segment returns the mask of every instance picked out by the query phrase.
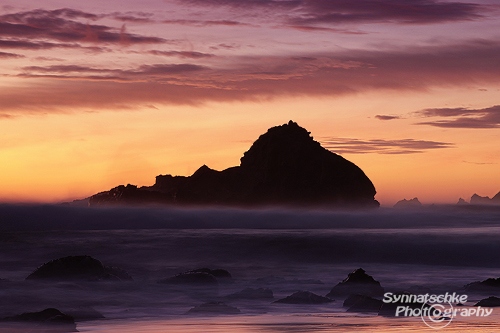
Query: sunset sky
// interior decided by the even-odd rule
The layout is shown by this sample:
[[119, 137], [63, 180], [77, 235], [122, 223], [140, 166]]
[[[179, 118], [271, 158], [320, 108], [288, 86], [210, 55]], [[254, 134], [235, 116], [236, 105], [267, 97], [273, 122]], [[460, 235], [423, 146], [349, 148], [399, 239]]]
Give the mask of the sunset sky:
[[236, 165], [254, 140], [270, 127], [294, 120], [324, 146], [357, 164], [373, 182], [381, 205], [390, 206], [400, 199], [418, 197], [422, 203], [456, 203], [460, 197], [469, 200], [473, 193], [491, 197], [500, 190], [500, 3], [496, 0], [439, 1], [435, 0], [120, 0], [53, 1], [3, 0], [0, 9], [0, 202], [57, 202], [82, 198], [121, 184], [152, 185], [157, 174], [190, 175], [203, 164], [218, 170]]

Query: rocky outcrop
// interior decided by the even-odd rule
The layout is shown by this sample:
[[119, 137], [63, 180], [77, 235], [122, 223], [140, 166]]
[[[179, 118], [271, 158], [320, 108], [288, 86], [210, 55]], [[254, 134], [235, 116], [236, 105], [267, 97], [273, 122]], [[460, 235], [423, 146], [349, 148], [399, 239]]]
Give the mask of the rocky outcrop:
[[105, 266], [98, 260], [89, 256], [70, 256], [61, 258], [45, 263], [37, 269], [26, 278], [28, 280], [84, 280], [88, 281], [111, 280], [132, 280], [131, 276], [128, 273], [121, 269], [116, 267]]
[[321, 304], [333, 302], [333, 300], [329, 298], [318, 295], [308, 291], [298, 291], [284, 298], [278, 300], [273, 303], [297, 304]]
[[332, 298], [336, 296], [347, 296], [353, 294], [368, 296], [380, 296], [384, 294], [384, 290], [378, 281], [376, 281], [373, 277], [369, 275], [361, 268], [360, 268], [348, 274], [348, 277], [336, 285], [331, 290], [326, 296]]
[[404, 199], [397, 202], [394, 206], [394, 208], [403, 209], [414, 208], [418, 208], [422, 207], [422, 205], [418, 199], [418, 198], [415, 197], [415, 198], [408, 200]]
[[462, 198], [458, 198], [460, 199], [458, 200], [457, 205], [468, 205], [469, 203]]
[[28, 330], [31, 332], [35, 332], [40, 331], [56, 333], [63, 332], [77, 332], [74, 318], [54, 308], [48, 308], [39, 312], [28, 312], [13, 316], [4, 318], [2, 321], [7, 322], [18, 322], [34, 324], [37, 330]]
[[159, 203], [181, 205], [267, 205], [322, 205], [340, 207], [378, 207], [378, 203], [374, 198], [376, 192], [372, 183], [359, 167], [340, 156], [324, 148], [310, 136], [309, 132], [291, 120], [289, 123], [271, 128], [257, 139], [241, 159], [240, 165], [220, 171], [213, 170], [203, 164], [193, 175], [186, 177], [182, 176], [162, 175], [157, 176], [154, 186], [139, 188], [133, 185], [119, 186], [108, 191], [99, 193], [89, 198], [89, 205]]

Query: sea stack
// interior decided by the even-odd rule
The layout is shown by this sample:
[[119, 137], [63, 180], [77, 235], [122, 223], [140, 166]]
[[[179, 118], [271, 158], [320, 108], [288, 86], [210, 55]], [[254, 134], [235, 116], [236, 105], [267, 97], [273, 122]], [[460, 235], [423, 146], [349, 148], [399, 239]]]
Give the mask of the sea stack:
[[89, 205], [118, 204], [160, 203], [179, 205], [270, 206], [270, 205], [317, 206], [344, 208], [369, 207], [378, 207], [379, 203], [374, 198], [376, 193], [374, 185], [361, 169], [353, 163], [323, 147], [311, 137], [309, 132], [291, 120], [286, 124], [270, 128], [267, 132], [259, 137], [241, 159], [240, 165], [220, 171], [214, 170], [205, 165], [201, 167], [191, 176], [158, 175], [155, 183], [152, 187], [119, 186], [109, 191], [99, 193], [89, 198]]

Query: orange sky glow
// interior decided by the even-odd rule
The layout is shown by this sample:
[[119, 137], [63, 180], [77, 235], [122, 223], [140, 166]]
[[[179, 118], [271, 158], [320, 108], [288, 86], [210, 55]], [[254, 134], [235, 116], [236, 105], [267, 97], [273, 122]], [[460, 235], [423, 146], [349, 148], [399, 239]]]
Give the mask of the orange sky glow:
[[152, 185], [157, 174], [190, 175], [203, 164], [219, 170], [235, 165], [254, 140], [269, 128], [294, 120], [325, 147], [359, 165], [377, 188], [376, 200], [389, 207], [400, 199], [418, 197], [422, 203], [456, 203], [460, 197], [468, 200], [473, 193], [491, 197], [500, 190], [500, 60], [500, 7], [496, 1], [480, 0], [349, 1], [341, 0], [258, 1], [208, 0], [88, 1], [82, 2], [5, 0], [0, 8], [0, 58], [2, 65], [0, 84], [0, 202], [57, 202], [83, 198], [121, 184]]

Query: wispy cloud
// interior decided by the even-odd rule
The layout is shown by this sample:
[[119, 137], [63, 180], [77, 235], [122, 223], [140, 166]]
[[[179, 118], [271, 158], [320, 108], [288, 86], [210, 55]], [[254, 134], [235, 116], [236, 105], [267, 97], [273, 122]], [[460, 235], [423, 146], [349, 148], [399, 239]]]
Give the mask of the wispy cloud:
[[[89, 23], [89, 21], [95, 21], [103, 16], [76, 10], [64, 8], [66, 9], [46, 10], [40, 9], [22, 12], [0, 15], [0, 37], [4, 39], [7, 38], [14, 42], [20, 42], [47, 45], [52, 45], [55, 43], [86, 43], [90, 42], [95, 43], [125, 43], [141, 44], [162, 43], [166, 41], [162, 38], [137, 35], [126, 32], [123, 25], [120, 28]], [[77, 19], [84, 19], [88, 22], [81, 22]], [[15, 47], [14, 43], [9, 47]]]
[[389, 154], [407, 154], [422, 153], [429, 150], [448, 148], [455, 147], [452, 143], [441, 142], [411, 139], [389, 140], [380, 139], [366, 140], [362, 140], [347, 138], [326, 138], [320, 141], [324, 147], [336, 153], [343, 154], [364, 154], [368, 153]]
[[25, 56], [23, 55], [17, 54], [5, 52], [0, 52], [0, 58], [22, 58]]
[[381, 120], [391, 120], [398, 119], [402, 118], [400, 116], [392, 115], [376, 115], [375, 118]]
[[189, 73], [203, 71], [206, 67], [193, 64], [165, 64], [143, 65], [135, 69], [123, 70], [125, 69], [112, 69], [73, 65], [36, 66], [31, 66], [23, 67], [23, 72], [18, 76], [25, 77], [38, 78], [43, 77], [47, 78], [72, 79], [102, 80], [123, 81], [161, 81], [162, 79], [185, 78]]
[[187, 58], [193, 59], [208, 58], [213, 57], [216, 55], [210, 53], [206, 53], [193, 51], [169, 51], [155, 50], [151, 50], [146, 53], [158, 56], [174, 57]]
[[255, 25], [233, 20], [202, 20], [180, 19], [175, 19], [173, 20], [163, 20], [162, 23], [169, 24], [174, 24], [192, 26], [198, 27], [219, 26], [238, 26], [251, 27]]
[[429, 125], [437, 127], [452, 128], [470, 128], [477, 129], [500, 128], [500, 105], [496, 105], [491, 107], [481, 109], [459, 108], [441, 108], [427, 109], [417, 112], [417, 115], [424, 117], [437, 117], [442, 118], [435, 120], [416, 123], [420, 125]]

